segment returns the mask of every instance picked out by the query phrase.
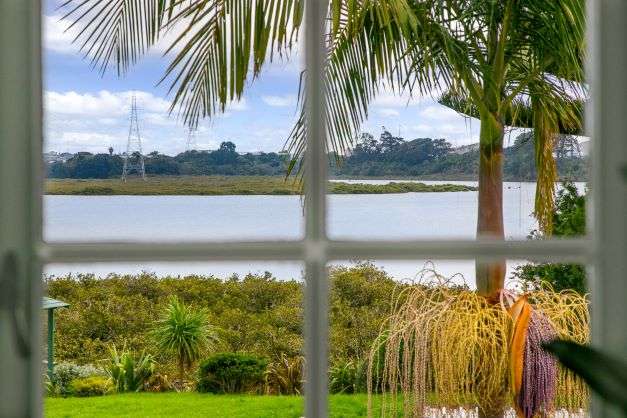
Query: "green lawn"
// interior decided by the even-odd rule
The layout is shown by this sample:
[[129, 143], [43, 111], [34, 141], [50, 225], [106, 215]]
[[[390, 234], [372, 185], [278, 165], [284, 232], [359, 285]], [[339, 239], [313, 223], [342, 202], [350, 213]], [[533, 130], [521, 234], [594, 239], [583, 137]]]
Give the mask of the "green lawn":
[[[84, 398], [46, 398], [45, 403], [45, 418], [70, 417], [74, 418], [101, 417], [206, 417], [257, 418], [259, 417], [296, 418], [303, 416], [303, 398], [295, 396], [216, 395], [192, 393], [136, 393]], [[367, 394], [330, 396], [330, 416], [338, 418], [343, 417], [365, 417], [367, 412]]]

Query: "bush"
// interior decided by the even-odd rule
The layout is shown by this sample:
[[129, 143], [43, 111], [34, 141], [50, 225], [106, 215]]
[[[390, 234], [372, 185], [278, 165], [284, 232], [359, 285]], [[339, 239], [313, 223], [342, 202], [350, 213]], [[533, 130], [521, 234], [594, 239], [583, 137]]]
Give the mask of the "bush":
[[202, 393], [208, 392], [213, 393], [237, 393], [254, 392], [259, 390], [263, 381], [264, 373], [266, 369], [267, 361], [263, 359], [249, 355], [234, 353], [219, 353], [202, 362], [199, 368], [199, 380], [197, 386], [197, 390]]
[[119, 353], [114, 345], [110, 349], [110, 356], [106, 370], [114, 385], [116, 392], [137, 392], [143, 390], [146, 383], [153, 374], [155, 366], [155, 362], [152, 356], [143, 352], [137, 358], [129, 351], [125, 348]]
[[304, 356], [298, 356], [291, 358], [282, 353], [280, 359], [269, 364], [265, 373], [265, 378], [266, 394], [281, 395], [299, 395], [303, 393], [304, 374]]
[[162, 374], [160, 373], [156, 373], [147, 381], [145, 387], [146, 391], [153, 392], [165, 392], [172, 391], [174, 388], [167, 375]]
[[62, 362], [55, 366], [49, 386], [49, 393], [54, 395], [67, 396], [72, 393], [71, 386], [72, 381], [96, 376], [103, 377], [105, 373], [104, 371], [90, 364], [86, 365], [79, 365], [69, 362]]
[[[514, 272], [514, 277], [521, 281], [528, 288], [541, 288], [546, 282], [554, 291], [573, 290], [580, 294], [586, 294], [586, 276], [584, 266], [577, 264], [551, 263], [541, 263], [537, 264], [528, 264], [517, 267]], [[575, 185], [571, 183], [564, 183], [563, 187], [558, 193], [552, 215], [553, 235], [557, 237], [580, 236], [586, 234], [585, 213], [585, 195], [579, 193]], [[532, 232], [532, 238], [544, 238], [540, 233]]]
[[361, 386], [359, 381], [361, 373], [360, 363], [355, 361], [349, 361], [337, 364], [330, 368], [329, 373], [329, 391], [334, 394], [339, 393], [351, 394], [358, 392]]
[[106, 394], [111, 391], [112, 386], [110, 380], [101, 376], [92, 376], [90, 377], [74, 379], [70, 385], [70, 393], [75, 396], [80, 397], [101, 396]]

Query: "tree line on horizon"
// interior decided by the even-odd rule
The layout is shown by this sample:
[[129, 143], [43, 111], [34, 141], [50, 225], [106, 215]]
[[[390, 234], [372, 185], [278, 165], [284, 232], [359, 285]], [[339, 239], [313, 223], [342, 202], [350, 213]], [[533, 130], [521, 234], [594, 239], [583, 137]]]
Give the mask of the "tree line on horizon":
[[[355, 146], [344, 156], [330, 154], [330, 176], [368, 177], [379, 176], [416, 177], [423, 176], [465, 180], [477, 178], [479, 168], [478, 148], [470, 146], [461, 151], [444, 139], [420, 138], [408, 140], [393, 135], [385, 129], [378, 138], [369, 133], [362, 133]], [[146, 174], [154, 176], [183, 175], [265, 175], [285, 175], [290, 156], [281, 152], [259, 153], [238, 153], [234, 142], [224, 141], [217, 150], [191, 150], [171, 156], [154, 151], [144, 156]], [[49, 163], [46, 168], [47, 177], [54, 179], [100, 179], [121, 177], [124, 160], [123, 154], [78, 152], [68, 159]], [[532, 131], [517, 136], [512, 145], [506, 148], [504, 154], [504, 179], [511, 181], [532, 181], [536, 179], [536, 172]], [[574, 137], [565, 135], [556, 141], [555, 152], [559, 177], [573, 181], [581, 181], [587, 179], [587, 160], [577, 150], [577, 141]], [[138, 158], [137, 154], [129, 158]]]

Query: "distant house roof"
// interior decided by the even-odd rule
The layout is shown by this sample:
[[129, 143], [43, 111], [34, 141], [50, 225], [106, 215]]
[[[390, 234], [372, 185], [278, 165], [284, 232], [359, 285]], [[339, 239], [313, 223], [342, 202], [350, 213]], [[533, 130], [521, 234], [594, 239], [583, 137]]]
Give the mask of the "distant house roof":
[[62, 301], [46, 297], [42, 297], [42, 309], [46, 310], [53, 309], [70, 306], [69, 304]]

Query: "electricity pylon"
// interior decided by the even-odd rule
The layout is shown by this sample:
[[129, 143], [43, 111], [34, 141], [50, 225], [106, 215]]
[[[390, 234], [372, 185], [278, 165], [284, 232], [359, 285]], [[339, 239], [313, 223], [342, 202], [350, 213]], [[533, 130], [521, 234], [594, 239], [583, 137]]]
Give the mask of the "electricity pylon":
[[196, 139], [196, 128], [190, 127], [188, 133], [187, 141], [186, 146], [186, 151], [188, 152], [196, 149], [197, 148]]
[[127, 178], [131, 173], [135, 173], [140, 176], [144, 180], [146, 180], [144, 158], [142, 150], [142, 145], [138, 121], [138, 111], [136, 97], [134, 93], [132, 96], [131, 102], [130, 125], [126, 152], [124, 155], [123, 173], [122, 178], [125, 183]]

